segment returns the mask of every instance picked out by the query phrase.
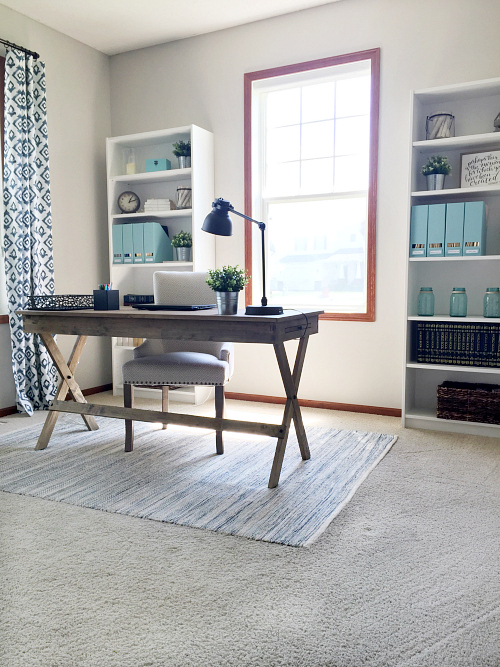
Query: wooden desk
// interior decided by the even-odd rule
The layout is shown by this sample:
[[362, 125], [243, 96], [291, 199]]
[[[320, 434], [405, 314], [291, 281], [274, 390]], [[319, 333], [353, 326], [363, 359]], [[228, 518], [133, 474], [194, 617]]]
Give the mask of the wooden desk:
[[[278, 438], [268, 487], [275, 488], [278, 484], [290, 426], [293, 419], [302, 458], [309, 459], [310, 453], [297, 396], [309, 336], [318, 332], [318, 317], [323, 311], [313, 310], [291, 311], [275, 316], [246, 316], [243, 311], [231, 316], [218, 315], [214, 310], [189, 312], [179, 311], [140, 311], [130, 308], [123, 308], [118, 311], [22, 311], [23, 325], [26, 332], [39, 334], [62, 378], [35, 449], [46, 449], [60, 411], [81, 414], [89, 430], [98, 429], [94, 416], [101, 416], [151, 422], [167, 423], [266, 435]], [[201, 341], [230, 341], [238, 343], [260, 343], [273, 344], [287, 399], [281, 425], [153, 411], [134, 408], [115, 407], [87, 403], [75, 378], [74, 374], [88, 336], [118, 336]], [[70, 358], [65, 361], [53, 337], [56, 334], [72, 334], [77, 336]], [[293, 369], [290, 369], [284, 346], [285, 341], [299, 338], [299, 343]], [[64, 401], [69, 391], [74, 402]]]

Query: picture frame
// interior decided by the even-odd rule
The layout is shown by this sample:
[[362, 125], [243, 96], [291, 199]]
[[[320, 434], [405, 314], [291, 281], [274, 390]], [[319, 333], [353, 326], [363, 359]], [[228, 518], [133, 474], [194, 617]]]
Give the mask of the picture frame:
[[494, 185], [500, 185], [500, 150], [492, 150], [478, 153], [466, 153], [461, 155], [461, 188], [465, 188], [480, 187]]

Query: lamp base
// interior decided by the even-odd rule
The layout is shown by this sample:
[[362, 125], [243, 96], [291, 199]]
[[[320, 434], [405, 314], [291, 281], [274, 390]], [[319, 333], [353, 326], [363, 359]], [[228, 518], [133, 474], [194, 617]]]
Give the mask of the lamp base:
[[283, 314], [283, 308], [280, 306], [262, 306], [250, 305], [246, 306], [245, 315], [278, 315]]

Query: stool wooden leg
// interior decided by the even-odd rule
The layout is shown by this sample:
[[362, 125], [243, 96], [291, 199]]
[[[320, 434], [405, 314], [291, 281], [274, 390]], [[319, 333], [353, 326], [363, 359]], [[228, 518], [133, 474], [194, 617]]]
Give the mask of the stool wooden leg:
[[[129, 452], [133, 451], [134, 425], [133, 420], [125, 419], [125, 452]], [[123, 387], [124, 397], [124, 408], [133, 408], [134, 398], [134, 387], [130, 384], [124, 383]]]
[[[162, 393], [162, 412], [168, 412], [169, 410], [169, 387], [167, 386], [163, 386], [161, 387]], [[166, 429], [168, 425], [164, 423], [163, 425], [162, 423], [162, 429]]]
[[[224, 386], [215, 386], [215, 408], [216, 418], [225, 418], [225, 399]], [[216, 430], [216, 453], [220, 455], [224, 453], [223, 438], [223, 434], [222, 430]]]

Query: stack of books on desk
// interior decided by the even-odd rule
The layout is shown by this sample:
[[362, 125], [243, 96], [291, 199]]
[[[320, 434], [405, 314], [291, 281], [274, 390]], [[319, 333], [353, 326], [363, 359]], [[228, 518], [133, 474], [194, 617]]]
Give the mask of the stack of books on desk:
[[167, 198], [158, 198], [156, 199], [146, 199], [144, 206], [144, 212], [149, 212], [169, 210], [175, 210], [175, 205], [173, 201]]
[[416, 357], [418, 363], [500, 367], [500, 328], [498, 324], [467, 323], [431, 322], [417, 322], [416, 343]]

